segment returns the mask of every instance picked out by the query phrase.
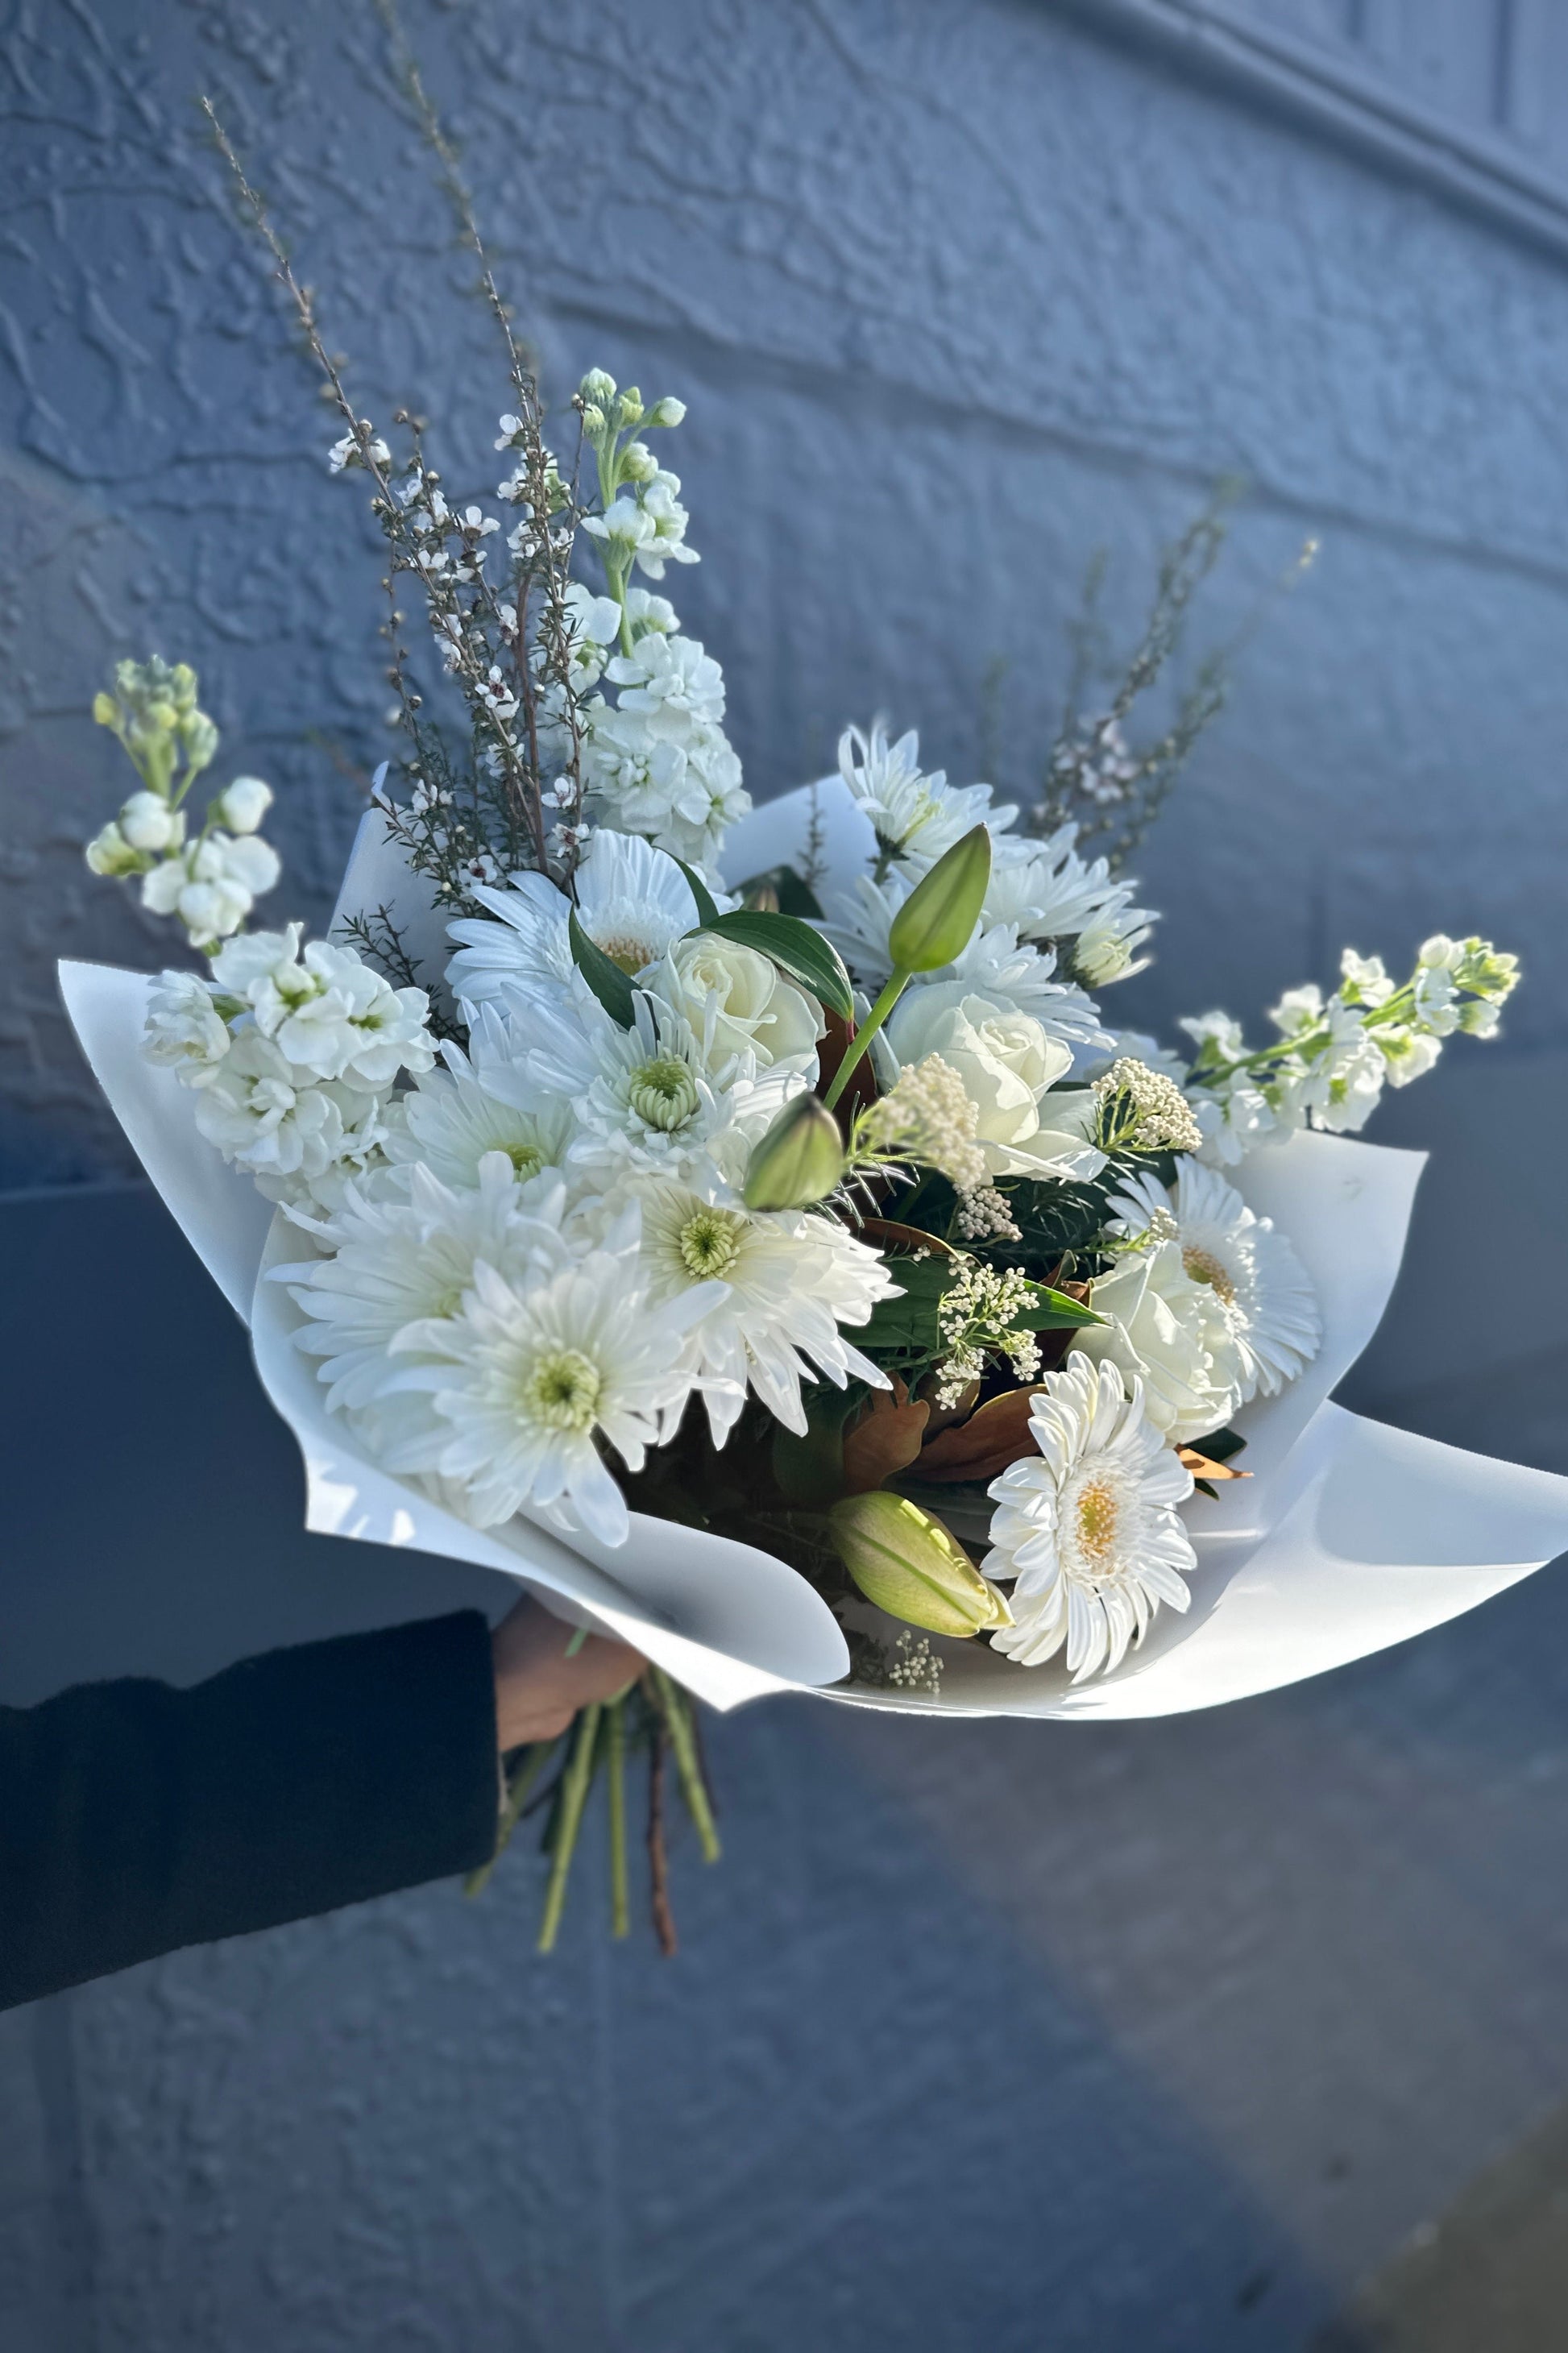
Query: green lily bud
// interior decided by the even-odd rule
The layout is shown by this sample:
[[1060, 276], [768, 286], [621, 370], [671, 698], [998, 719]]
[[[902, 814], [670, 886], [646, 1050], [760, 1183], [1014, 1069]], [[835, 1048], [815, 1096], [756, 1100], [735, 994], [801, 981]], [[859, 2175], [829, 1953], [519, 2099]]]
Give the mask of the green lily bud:
[[894, 1617], [931, 1632], [965, 1638], [1012, 1621], [1012, 1613], [1002, 1592], [981, 1574], [942, 1523], [907, 1499], [883, 1489], [841, 1499], [826, 1514], [835, 1546], [858, 1588], [874, 1605]]
[[894, 918], [889, 932], [889, 951], [896, 968], [908, 974], [935, 970], [954, 961], [969, 944], [974, 933], [990, 880], [992, 849], [988, 828], [980, 823], [950, 848], [918, 883]]
[[816, 1095], [804, 1092], [785, 1105], [751, 1151], [742, 1196], [749, 1208], [766, 1211], [805, 1208], [824, 1199], [838, 1185], [844, 1170], [843, 1143], [837, 1121]]

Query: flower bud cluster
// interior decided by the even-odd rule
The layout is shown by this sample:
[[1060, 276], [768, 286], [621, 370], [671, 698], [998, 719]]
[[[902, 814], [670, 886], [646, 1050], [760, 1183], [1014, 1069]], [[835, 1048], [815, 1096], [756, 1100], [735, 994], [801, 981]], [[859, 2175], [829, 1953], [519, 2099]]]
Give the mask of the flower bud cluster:
[[155, 656], [148, 663], [121, 662], [114, 672], [114, 691], [100, 693], [93, 704], [94, 719], [113, 730], [144, 782], [86, 848], [86, 862], [94, 873], [117, 878], [141, 876], [142, 903], [155, 913], [174, 916], [185, 925], [193, 945], [202, 950], [237, 932], [251, 913], [255, 901], [277, 884], [281, 866], [275, 851], [257, 835], [274, 797], [269, 786], [256, 776], [237, 776], [210, 803], [201, 832], [190, 839], [184, 802], [197, 775], [212, 763], [219, 740], [217, 728], [197, 704], [198, 681], [188, 664], [167, 665]]
[[965, 1259], [943, 1296], [938, 1311], [938, 1329], [945, 1356], [937, 1372], [936, 1406], [942, 1411], [955, 1406], [970, 1385], [982, 1377], [988, 1359], [999, 1356], [1008, 1360], [1017, 1383], [1027, 1383], [1040, 1371], [1040, 1345], [1033, 1330], [1017, 1321], [1031, 1304], [1032, 1286], [1020, 1269], [999, 1270]]

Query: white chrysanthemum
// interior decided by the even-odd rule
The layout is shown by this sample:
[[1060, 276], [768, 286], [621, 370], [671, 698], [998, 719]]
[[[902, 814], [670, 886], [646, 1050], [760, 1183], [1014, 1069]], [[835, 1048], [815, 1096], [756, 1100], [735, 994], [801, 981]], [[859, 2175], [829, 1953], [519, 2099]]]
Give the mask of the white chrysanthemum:
[[[574, 968], [568, 934], [573, 902], [542, 874], [525, 871], [503, 890], [476, 885], [473, 893], [498, 921], [464, 919], [447, 926], [459, 946], [447, 965], [447, 984], [467, 1004], [491, 1002], [511, 996], [559, 997]], [[643, 839], [601, 828], [593, 833], [576, 873], [576, 913], [582, 929], [624, 972], [635, 976], [699, 923], [699, 911], [689, 884], [673, 858]]]
[[886, 980], [893, 967], [889, 942], [891, 924], [920, 877], [914, 872], [894, 869], [879, 882], [864, 873], [854, 878], [850, 893], [837, 893], [828, 900], [822, 929], [841, 954], [851, 971], [875, 989]]
[[409, 1366], [401, 1386], [427, 1395], [445, 1429], [417, 1464], [461, 1485], [468, 1514], [479, 1525], [496, 1525], [531, 1504], [566, 1529], [580, 1527], [607, 1546], [623, 1544], [630, 1527], [625, 1497], [599, 1451], [606, 1442], [635, 1472], [666, 1421], [678, 1415], [694, 1382], [685, 1345], [687, 1333], [716, 1303], [724, 1286], [701, 1284], [658, 1305], [644, 1295], [638, 1277], [636, 1213], [599, 1247], [580, 1257], [548, 1226], [528, 1236], [535, 1261], [525, 1282], [511, 1282], [480, 1261], [460, 1314], [455, 1320], [409, 1325], [397, 1342], [398, 1353], [438, 1351], [442, 1362]]
[[878, 719], [868, 733], [853, 726], [845, 730], [838, 745], [839, 771], [884, 849], [922, 871], [977, 824], [985, 822], [995, 835], [1013, 824], [1017, 813], [1015, 806], [993, 807], [990, 786], [950, 786], [942, 770], [927, 775], [920, 771], [918, 734], [912, 730], [889, 744], [883, 722]]
[[1015, 1622], [992, 1633], [992, 1645], [1024, 1665], [1039, 1665], [1066, 1647], [1066, 1663], [1076, 1683], [1115, 1667], [1145, 1632], [1161, 1602], [1184, 1612], [1191, 1600], [1184, 1577], [1195, 1565], [1195, 1555], [1175, 1507], [1192, 1493], [1193, 1480], [1145, 1416], [1140, 1383], [1126, 1396], [1114, 1366], [1097, 1366], [1076, 1352], [1060, 1371], [1046, 1375], [1029, 1425], [1038, 1452], [1013, 1463], [987, 1490], [996, 1504], [984, 1573], [997, 1580], [1016, 1579], [1009, 1598]]
[[835, 1219], [808, 1213], [752, 1214], [723, 1187], [651, 1184], [640, 1188], [643, 1265], [650, 1299], [659, 1303], [686, 1295], [698, 1284], [716, 1280], [728, 1287], [690, 1334], [691, 1361], [700, 1379], [715, 1445], [721, 1445], [742, 1412], [748, 1385], [781, 1424], [803, 1436], [807, 1429], [800, 1381], [820, 1373], [842, 1388], [850, 1377], [887, 1388], [888, 1377], [845, 1340], [838, 1325], [864, 1324], [877, 1302], [899, 1289], [879, 1257]]
[[1210, 1312], [1204, 1287], [1186, 1272], [1176, 1242], [1166, 1240], [1126, 1259], [1093, 1282], [1089, 1303], [1108, 1321], [1076, 1334], [1074, 1345], [1088, 1356], [1117, 1366], [1127, 1383], [1142, 1385], [1147, 1419], [1178, 1446], [1213, 1433], [1226, 1425], [1240, 1403], [1230, 1362], [1217, 1363], [1205, 1344]]
[[388, 1158], [400, 1165], [420, 1163], [448, 1185], [474, 1187], [484, 1155], [502, 1152], [520, 1178], [529, 1179], [562, 1163], [574, 1129], [570, 1106], [559, 1098], [535, 1092], [525, 1104], [507, 1100], [485, 1085], [461, 1050], [448, 1043], [442, 1050], [447, 1068], [426, 1074], [401, 1099], [403, 1118], [387, 1140]]
[[933, 975], [918, 976], [910, 988], [957, 979], [992, 997], [1005, 999], [1040, 1022], [1047, 1034], [1072, 1047], [1076, 1057], [1110, 1042], [1094, 1001], [1077, 985], [1058, 979], [1055, 952], [1019, 942], [1014, 925], [996, 923], [978, 932], [954, 964]]
[[294, 1335], [297, 1346], [324, 1359], [318, 1377], [329, 1386], [328, 1408], [362, 1409], [387, 1391], [405, 1366], [391, 1354], [395, 1341], [415, 1323], [447, 1320], [458, 1314], [479, 1258], [502, 1273], [526, 1271], [514, 1171], [501, 1153], [490, 1153], [480, 1162], [475, 1188], [454, 1191], [422, 1166], [413, 1168], [407, 1200], [375, 1200], [351, 1184], [337, 1212], [308, 1228], [331, 1256], [273, 1269], [269, 1280], [283, 1282], [311, 1321]]
[[1128, 1236], [1155, 1232], [1175, 1241], [1186, 1274], [1199, 1285], [1204, 1341], [1223, 1379], [1234, 1383], [1241, 1404], [1258, 1393], [1272, 1395], [1299, 1375], [1321, 1345], [1321, 1321], [1310, 1282], [1288, 1239], [1247, 1207], [1237, 1191], [1215, 1172], [1189, 1159], [1180, 1162], [1173, 1188], [1168, 1189], [1150, 1174], [1135, 1179], [1111, 1202]]
[[[641, 1173], [676, 1176], [710, 1157], [735, 1182], [751, 1145], [791, 1097], [809, 1083], [808, 1068], [797, 1059], [760, 1070], [754, 1053], [725, 1051], [715, 1005], [709, 1004], [702, 1030], [662, 1002], [637, 991], [632, 1029], [621, 1029], [584, 990], [562, 1012], [537, 1006], [530, 1021], [518, 1086], [571, 1099], [577, 1132], [567, 1158], [581, 1168], [597, 1170], [607, 1187], [618, 1177]], [[492, 1060], [488, 1030], [482, 1075], [498, 1091], [505, 1082]]]

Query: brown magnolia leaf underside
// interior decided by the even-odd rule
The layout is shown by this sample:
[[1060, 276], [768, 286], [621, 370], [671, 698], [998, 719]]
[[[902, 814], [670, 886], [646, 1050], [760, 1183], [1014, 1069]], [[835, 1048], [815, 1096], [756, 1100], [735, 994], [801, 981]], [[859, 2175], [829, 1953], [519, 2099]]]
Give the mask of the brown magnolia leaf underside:
[[935, 1482], [987, 1481], [998, 1475], [1014, 1461], [1035, 1451], [1029, 1425], [1033, 1399], [1039, 1390], [1021, 1388], [992, 1398], [962, 1424], [944, 1430], [925, 1447], [919, 1459], [919, 1477]]
[[895, 1376], [892, 1391], [874, 1391], [861, 1418], [843, 1436], [844, 1493], [852, 1495], [870, 1492], [897, 1472], [907, 1469], [920, 1456], [931, 1408], [924, 1399], [910, 1399], [905, 1383]]

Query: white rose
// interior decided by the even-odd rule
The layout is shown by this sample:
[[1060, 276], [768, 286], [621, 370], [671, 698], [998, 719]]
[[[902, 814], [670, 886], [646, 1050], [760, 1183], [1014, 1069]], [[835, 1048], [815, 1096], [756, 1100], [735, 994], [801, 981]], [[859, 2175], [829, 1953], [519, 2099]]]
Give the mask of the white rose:
[[699, 1039], [712, 1038], [711, 1052], [716, 1060], [750, 1049], [761, 1066], [813, 1054], [826, 1027], [816, 1003], [783, 976], [769, 958], [749, 947], [709, 932], [675, 941], [646, 985], [689, 1020]]
[[1224, 1428], [1239, 1403], [1239, 1388], [1228, 1384], [1204, 1344], [1214, 1302], [1185, 1271], [1179, 1244], [1173, 1240], [1125, 1258], [1110, 1274], [1095, 1279], [1089, 1298], [1095, 1310], [1111, 1320], [1073, 1334], [1073, 1345], [1096, 1359], [1114, 1362], [1126, 1377], [1142, 1380], [1146, 1418], [1179, 1446]]
[[901, 1066], [910, 1066], [935, 1053], [956, 1073], [979, 1113], [977, 1134], [991, 1174], [1091, 1174], [1105, 1163], [1087, 1143], [1069, 1098], [1042, 1115], [1041, 1101], [1071, 1067], [1071, 1046], [1048, 1034], [1037, 1019], [1005, 1000], [967, 988], [961, 981], [912, 987], [900, 1001], [888, 1027], [889, 1041]]

